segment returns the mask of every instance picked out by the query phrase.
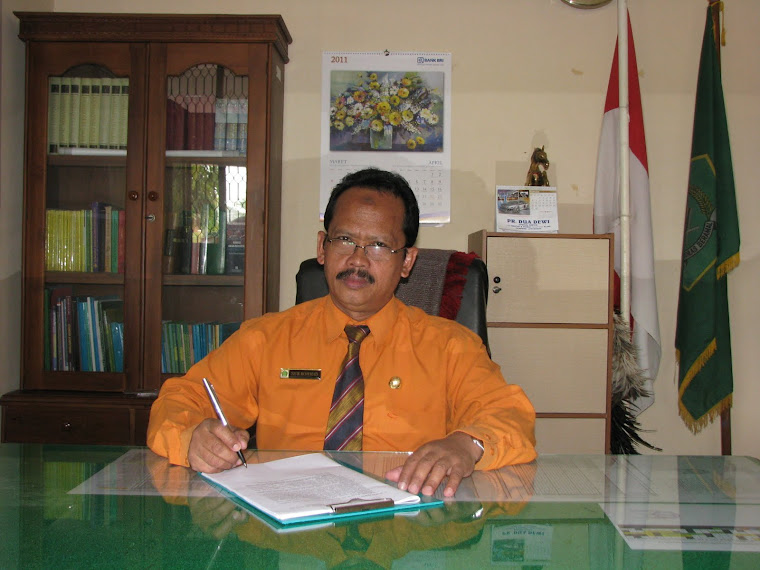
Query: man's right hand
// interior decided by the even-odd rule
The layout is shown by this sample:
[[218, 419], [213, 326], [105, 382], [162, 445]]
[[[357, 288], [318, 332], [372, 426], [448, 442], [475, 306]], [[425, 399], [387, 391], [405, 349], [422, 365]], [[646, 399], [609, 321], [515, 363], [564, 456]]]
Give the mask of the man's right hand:
[[246, 449], [250, 435], [243, 429], [224, 426], [219, 420], [209, 418], [200, 423], [193, 432], [188, 452], [188, 460], [191, 468], [196, 471], [208, 473], [217, 473], [231, 468], [241, 464], [237, 451]]

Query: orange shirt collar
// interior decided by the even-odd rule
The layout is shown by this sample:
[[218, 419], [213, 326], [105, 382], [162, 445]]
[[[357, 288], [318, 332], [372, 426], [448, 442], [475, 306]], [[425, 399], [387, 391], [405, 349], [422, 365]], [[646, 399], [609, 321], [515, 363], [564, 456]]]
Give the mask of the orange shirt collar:
[[371, 336], [377, 345], [385, 344], [389, 337], [393, 326], [396, 322], [403, 303], [394, 296], [381, 310], [367, 320], [360, 323], [353, 320], [339, 309], [329, 295], [325, 297], [324, 308], [325, 313], [324, 328], [324, 338], [331, 342], [344, 334], [344, 328], [346, 324], [365, 324], [370, 328]]

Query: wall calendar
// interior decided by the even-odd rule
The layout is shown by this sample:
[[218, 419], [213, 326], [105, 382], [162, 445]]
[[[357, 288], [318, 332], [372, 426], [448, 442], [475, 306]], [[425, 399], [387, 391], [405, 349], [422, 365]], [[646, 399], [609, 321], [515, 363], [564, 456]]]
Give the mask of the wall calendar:
[[324, 52], [322, 66], [322, 100], [320, 214], [321, 220], [332, 188], [348, 173], [371, 166], [397, 172], [407, 179], [418, 200], [421, 224], [439, 225], [450, 221], [451, 105], [451, 53], [407, 53], [386, 51], [382, 52]]

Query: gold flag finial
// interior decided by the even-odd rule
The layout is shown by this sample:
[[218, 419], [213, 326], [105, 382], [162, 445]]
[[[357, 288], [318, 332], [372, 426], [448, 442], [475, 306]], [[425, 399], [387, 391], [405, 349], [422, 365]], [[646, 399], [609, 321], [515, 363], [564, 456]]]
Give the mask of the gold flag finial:
[[[713, 27], [714, 31], [716, 48], [718, 49], [718, 54], [720, 51], [720, 46], [726, 46], [726, 41], [725, 18], [723, 17], [724, 13], [724, 2], [721, 0], [708, 0], [708, 4], [712, 12], [714, 26]], [[720, 32], [718, 25], [720, 21]]]

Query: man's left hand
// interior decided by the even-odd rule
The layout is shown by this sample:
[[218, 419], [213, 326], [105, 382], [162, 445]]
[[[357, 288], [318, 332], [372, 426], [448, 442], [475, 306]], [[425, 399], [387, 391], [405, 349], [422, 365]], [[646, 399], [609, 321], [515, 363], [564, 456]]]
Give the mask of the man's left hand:
[[397, 482], [399, 488], [414, 494], [421, 492], [425, 495], [433, 495], [444, 478], [449, 477], [443, 493], [445, 497], [453, 496], [462, 479], [472, 474], [475, 465], [482, 455], [482, 450], [473, 442], [472, 437], [462, 432], [454, 432], [446, 438], [429, 442], [417, 449], [407, 460], [403, 466], [394, 469], [386, 473], [385, 477], [392, 481]]

